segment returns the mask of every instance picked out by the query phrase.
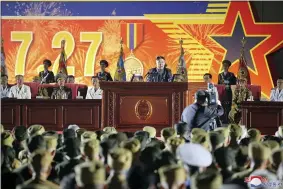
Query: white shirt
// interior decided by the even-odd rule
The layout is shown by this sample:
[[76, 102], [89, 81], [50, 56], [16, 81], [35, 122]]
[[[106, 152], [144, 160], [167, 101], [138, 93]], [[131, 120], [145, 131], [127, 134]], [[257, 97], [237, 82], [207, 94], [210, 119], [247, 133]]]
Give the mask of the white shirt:
[[3, 86], [3, 85], [0, 86], [1, 94], [1, 98], [5, 98], [8, 97], [8, 96], [10, 89], [8, 86], [4, 87]]
[[279, 93], [279, 89], [277, 88], [275, 88], [271, 90], [270, 101], [283, 101], [283, 88]]
[[21, 89], [18, 89], [20, 88], [16, 85], [14, 86], [12, 86], [9, 93], [8, 97], [10, 98], [25, 99], [31, 99], [31, 92], [30, 87], [26, 85], [22, 85]]
[[99, 87], [96, 91], [94, 87], [89, 87], [87, 91], [86, 99], [102, 99], [102, 94], [103, 92]]

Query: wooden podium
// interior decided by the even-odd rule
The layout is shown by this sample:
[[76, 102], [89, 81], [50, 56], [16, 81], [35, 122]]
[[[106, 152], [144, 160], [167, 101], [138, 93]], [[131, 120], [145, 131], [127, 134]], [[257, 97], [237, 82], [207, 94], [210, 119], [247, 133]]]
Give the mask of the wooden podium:
[[147, 125], [155, 127], [159, 131], [165, 127], [172, 127], [173, 124], [177, 123], [180, 119], [182, 112], [186, 105], [186, 95], [188, 88], [188, 82], [178, 83], [160, 83], [138, 82], [101, 82], [100, 86], [103, 91], [102, 110], [102, 127], [109, 126], [114, 126], [120, 131], [135, 131], [140, 130]]

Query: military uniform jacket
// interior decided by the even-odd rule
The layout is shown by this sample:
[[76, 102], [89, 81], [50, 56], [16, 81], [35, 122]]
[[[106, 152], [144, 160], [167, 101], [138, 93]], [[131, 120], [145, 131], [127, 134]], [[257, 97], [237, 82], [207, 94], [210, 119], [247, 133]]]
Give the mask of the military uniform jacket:
[[96, 89], [93, 87], [89, 87], [87, 91], [86, 99], [102, 99], [102, 94], [103, 92], [100, 88]]
[[53, 89], [53, 92], [51, 96], [51, 99], [72, 99], [72, 93], [71, 89], [68, 88], [64, 86], [65, 87], [58, 87]]
[[5, 88], [3, 85], [0, 85], [1, 94], [1, 98], [7, 98], [9, 94], [10, 88], [11, 87], [7, 85]]
[[45, 81], [42, 83], [51, 83], [55, 82], [55, 80], [54, 73], [52, 71], [48, 71], [46, 72], [42, 71], [39, 73], [39, 77], [42, 78], [40, 79]]
[[45, 188], [52, 189], [59, 189], [61, 188], [57, 185], [49, 181], [45, 180], [36, 179], [32, 179], [27, 181], [22, 185], [17, 187], [17, 189], [26, 189], [35, 188], [42, 189], [40, 188], [45, 189]]
[[157, 68], [153, 68], [152, 70], [151, 68], [147, 74], [147, 81], [150, 82], [170, 82], [172, 79], [172, 74], [170, 69], [166, 68], [163, 69], [165, 70], [161, 73], [159, 73]]
[[102, 73], [103, 72], [99, 72], [98, 71], [97, 76], [99, 79], [99, 80], [106, 81], [113, 81], [113, 80], [110, 73], [106, 72]]
[[239, 104], [240, 106], [240, 103], [247, 100], [252, 95], [250, 90], [246, 87], [237, 87], [234, 92], [233, 103], [234, 104], [238, 106]]
[[10, 98], [25, 99], [31, 99], [31, 92], [30, 87], [26, 85], [22, 85], [21, 89], [20, 87], [19, 89], [18, 85], [14, 85], [16, 86], [12, 86], [9, 92], [9, 93], [8, 97]]
[[271, 90], [270, 101], [283, 101], [283, 90], [279, 91], [279, 89], [277, 88], [275, 88]]

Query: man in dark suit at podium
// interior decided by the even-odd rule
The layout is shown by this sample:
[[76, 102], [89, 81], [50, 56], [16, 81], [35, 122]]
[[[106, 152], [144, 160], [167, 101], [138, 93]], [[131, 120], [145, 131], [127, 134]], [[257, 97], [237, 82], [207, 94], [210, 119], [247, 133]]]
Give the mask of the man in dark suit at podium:
[[218, 84], [221, 84], [226, 86], [225, 89], [225, 94], [223, 97], [222, 102], [221, 102], [224, 109], [224, 114], [222, 118], [221, 119], [223, 123], [228, 123], [228, 115], [231, 109], [232, 99], [232, 94], [231, 85], [236, 85], [237, 80], [234, 74], [235, 73], [229, 72], [230, 65], [231, 67], [231, 62], [228, 60], [224, 60], [222, 63], [223, 68], [223, 72], [221, 72], [218, 76]]
[[166, 64], [165, 59], [163, 56], [158, 56], [156, 59], [156, 68], [151, 68], [147, 74], [147, 81], [150, 82], [170, 82], [172, 79], [172, 74], [170, 69], [166, 68]]
[[41, 71], [39, 74], [40, 79], [41, 77], [41, 83], [54, 83], [55, 81], [54, 73], [53, 72], [48, 70], [48, 69], [51, 65], [51, 61], [47, 59], [46, 58], [43, 62], [44, 66], [44, 71]]

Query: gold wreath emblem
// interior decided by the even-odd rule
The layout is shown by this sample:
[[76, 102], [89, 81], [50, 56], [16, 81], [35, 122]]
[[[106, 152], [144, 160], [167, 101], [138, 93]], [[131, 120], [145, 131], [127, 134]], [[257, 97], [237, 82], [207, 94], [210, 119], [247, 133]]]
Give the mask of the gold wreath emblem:
[[145, 120], [144, 121], [150, 118], [152, 114], [152, 107], [151, 103], [147, 100], [140, 100], [136, 103], [135, 108], [135, 113], [137, 117], [141, 120]]

